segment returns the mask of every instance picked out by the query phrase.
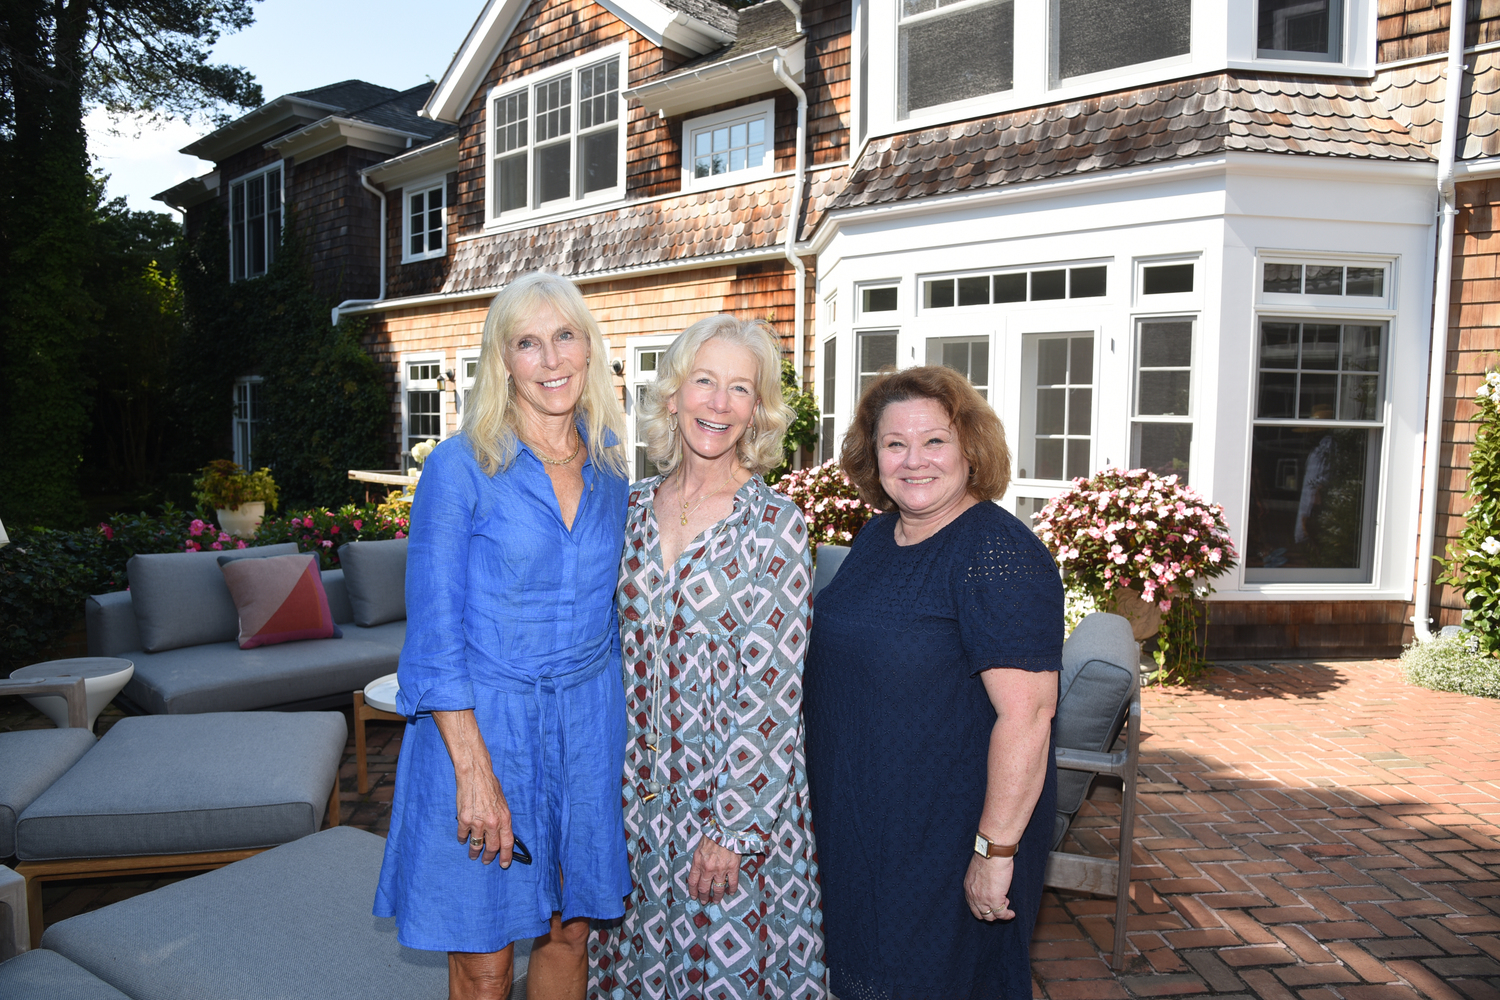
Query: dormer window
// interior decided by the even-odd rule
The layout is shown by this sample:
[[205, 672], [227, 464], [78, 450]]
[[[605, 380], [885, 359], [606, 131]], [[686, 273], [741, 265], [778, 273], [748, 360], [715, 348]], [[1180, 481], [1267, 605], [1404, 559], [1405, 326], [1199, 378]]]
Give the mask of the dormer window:
[[773, 132], [774, 124], [774, 101], [761, 102], [686, 121], [683, 126], [685, 155], [684, 160], [685, 188], [706, 188], [728, 183], [740, 183], [771, 174], [774, 164]]
[[445, 183], [443, 178], [435, 178], [427, 182], [407, 186], [404, 191], [407, 205], [405, 239], [403, 261], [408, 262], [443, 256], [446, 250], [445, 229]]
[[1342, 33], [1342, 3], [1338, 0], [1258, 0], [1257, 19], [1257, 37], [1258, 55], [1267, 58], [1338, 61], [1340, 57], [1340, 37]]
[[623, 51], [602, 58], [596, 53], [497, 88], [490, 97], [488, 136], [492, 145], [489, 160], [490, 221], [498, 222], [517, 216], [553, 211], [615, 197], [622, 192], [623, 140], [621, 91]]

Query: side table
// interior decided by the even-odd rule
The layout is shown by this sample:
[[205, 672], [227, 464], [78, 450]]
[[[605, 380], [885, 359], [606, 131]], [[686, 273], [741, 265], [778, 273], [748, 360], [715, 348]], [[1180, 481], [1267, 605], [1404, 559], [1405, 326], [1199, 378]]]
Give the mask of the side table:
[[[39, 680], [45, 678], [84, 677], [87, 703], [86, 721], [87, 728], [92, 730], [99, 714], [133, 677], [134, 665], [130, 660], [116, 657], [84, 657], [49, 661], [23, 667], [12, 672], [11, 679]], [[64, 697], [53, 695], [25, 696], [27, 701], [48, 717], [60, 728], [68, 727], [67, 706]]]
[[366, 720], [376, 720], [405, 722], [405, 717], [397, 713], [395, 700], [398, 692], [397, 674], [392, 673], [373, 680], [364, 689], [353, 692], [353, 723], [355, 739], [357, 767], [357, 789], [360, 795], [369, 792], [365, 730]]

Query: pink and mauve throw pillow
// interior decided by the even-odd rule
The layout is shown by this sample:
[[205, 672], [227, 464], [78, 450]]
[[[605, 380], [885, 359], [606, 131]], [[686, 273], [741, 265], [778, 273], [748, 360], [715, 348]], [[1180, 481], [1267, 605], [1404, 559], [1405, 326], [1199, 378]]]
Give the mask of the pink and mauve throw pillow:
[[239, 614], [239, 647], [246, 649], [298, 640], [342, 637], [342, 633], [334, 623], [321, 579], [317, 556], [298, 554], [254, 559], [221, 558], [220, 566]]

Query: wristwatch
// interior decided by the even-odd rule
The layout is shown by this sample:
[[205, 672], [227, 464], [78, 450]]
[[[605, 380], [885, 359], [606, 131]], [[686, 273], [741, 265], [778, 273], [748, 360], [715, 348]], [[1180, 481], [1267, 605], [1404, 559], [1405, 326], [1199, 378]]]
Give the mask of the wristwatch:
[[983, 833], [976, 833], [974, 852], [982, 858], [1013, 857], [1017, 852], [1019, 844], [1003, 845], [992, 843]]

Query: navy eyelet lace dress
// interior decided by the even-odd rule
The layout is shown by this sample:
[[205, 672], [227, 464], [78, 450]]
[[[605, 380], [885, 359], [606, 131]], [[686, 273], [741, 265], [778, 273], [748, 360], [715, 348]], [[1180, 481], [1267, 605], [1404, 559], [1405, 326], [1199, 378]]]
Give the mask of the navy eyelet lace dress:
[[817, 596], [804, 680], [806, 750], [822, 887], [829, 990], [841, 1000], [1031, 1000], [1029, 944], [1040, 905], [1056, 800], [1056, 771], [1049, 754], [1045, 784], [1018, 849], [1009, 897], [1016, 918], [990, 924], [972, 917], [963, 889], [987, 785], [986, 758], [996, 715], [978, 674], [992, 667], [1058, 672], [1063, 638], [1063, 593], [1055, 563], [1040, 541], [1018, 518], [990, 502], [977, 503], [932, 537], [908, 547], [894, 543], [895, 512], [878, 516], [861, 530], [836, 578]]

